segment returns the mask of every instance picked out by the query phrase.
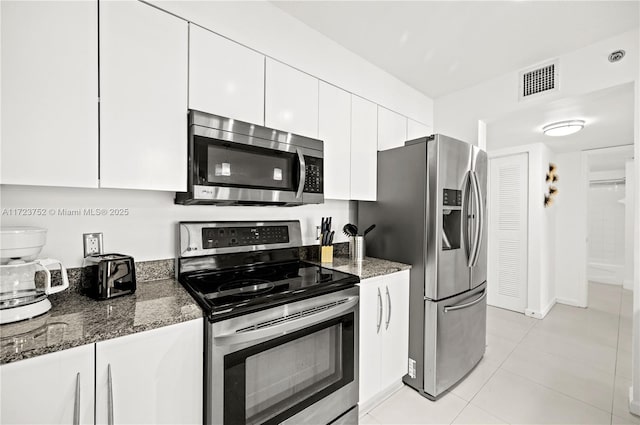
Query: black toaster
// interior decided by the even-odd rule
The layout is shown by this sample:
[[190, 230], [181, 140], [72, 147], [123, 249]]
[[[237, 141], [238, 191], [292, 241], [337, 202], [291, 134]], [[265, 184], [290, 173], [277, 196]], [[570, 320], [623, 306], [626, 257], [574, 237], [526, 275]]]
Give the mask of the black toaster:
[[82, 271], [82, 288], [84, 293], [89, 296], [96, 299], [103, 300], [134, 293], [136, 289], [136, 279], [134, 259], [130, 256], [114, 253], [109, 254], [97, 254], [88, 256], [84, 260]]

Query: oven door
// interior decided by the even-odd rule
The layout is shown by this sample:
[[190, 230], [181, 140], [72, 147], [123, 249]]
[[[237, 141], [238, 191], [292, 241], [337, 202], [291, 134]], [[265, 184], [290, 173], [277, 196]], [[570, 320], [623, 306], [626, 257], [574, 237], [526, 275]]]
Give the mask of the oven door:
[[207, 334], [206, 391], [206, 423], [219, 424], [242, 424], [317, 423], [329, 424], [356, 406], [358, 401], [357, 353], [358, 339], [358, 288], [356, 287], [209, 325]]

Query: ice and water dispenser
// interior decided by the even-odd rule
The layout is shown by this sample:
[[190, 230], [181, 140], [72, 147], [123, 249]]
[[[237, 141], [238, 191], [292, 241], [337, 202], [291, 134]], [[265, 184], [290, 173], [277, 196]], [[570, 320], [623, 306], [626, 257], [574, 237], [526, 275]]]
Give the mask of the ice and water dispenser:
[[462, 191], [450, 189], [443, 189], [442, 214], [442, 250], [452, 250], [460, 248], [461, 235]]

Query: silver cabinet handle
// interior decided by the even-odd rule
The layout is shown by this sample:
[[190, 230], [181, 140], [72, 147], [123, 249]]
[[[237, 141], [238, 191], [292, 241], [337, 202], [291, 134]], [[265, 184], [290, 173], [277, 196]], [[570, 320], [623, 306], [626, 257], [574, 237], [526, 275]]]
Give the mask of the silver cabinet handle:
[[77, 373], [76, 377], [76, 381], [75, 396], [74, 405], [73, 424], [75, 425], [79, 425], [80, 423], [80, 373]]
[[387, 311], [387, 319], [385, 327], [385, 329], [388, 329], [391, 319], [391, 299], [389, 291], [388, 286], [386, 286], [387, 306], [388, 306]]
[[444, 309], [444, 313], [445, 313], [470, 307], [477, 304], [483, 300], [486, 296], [486, 289], [485, 289], [480, 297], [473, 301], [468, 303], [450, 306], [445, 306]]
[[113, 404], [113, 390], [112, 379], [111, 366], [112, 365], [108, 364], [108, 425], [114, 425]]
[[376, 333], [379, 333], [381, 327], [382, 321], [383, 311], [382, 302], [382, 298], [379, 286], [378, 288], [378, 312], [377, 329]]
[[298, 188], [296, 195], [296, 198], [301, 198], [304, 188], [306, 177], [306, 165], [302, 151], [298, 148], [296, 150], [298, 158], [300, 170], [299, 176], [300, 180]]

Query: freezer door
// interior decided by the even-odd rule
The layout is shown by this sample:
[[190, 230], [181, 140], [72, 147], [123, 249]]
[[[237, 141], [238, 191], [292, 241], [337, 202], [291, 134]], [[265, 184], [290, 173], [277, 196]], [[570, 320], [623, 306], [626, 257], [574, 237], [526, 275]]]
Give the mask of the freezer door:
[[472, 157], [472, 145], [441, 135], [436, 135], [435, 140], [428, 142], [427, 153], [427, 211], [425, 297], [432, 300], [440, 300], [470, 290], [469, 252], [470, 248], [466, 230], [470, 182], [470, 172]]
[[438, 302], [425, 301], [425, 343], [424, 392], [431, 398], [437, 397], [465, 376], [480, 360], [484, 354], [486, 343], [486, 282], [477, 288], [455, 297]]
[[472, 197], [473, 201], [470, 211], [473, 211], [473, 219], [470, 220], [471, 227], [470, 237], [479, 232], [478, 242], [471, 241], [471, 251], [473, 263], [471, 269], [471, 288], [475, 288], [487, 280], [487, 225], [488, 221], [487, 216], [487, 173], [488, 165], [486, 152], [473, 145], [472, 162], [472, 177], [477, 185], [476, 196]]

